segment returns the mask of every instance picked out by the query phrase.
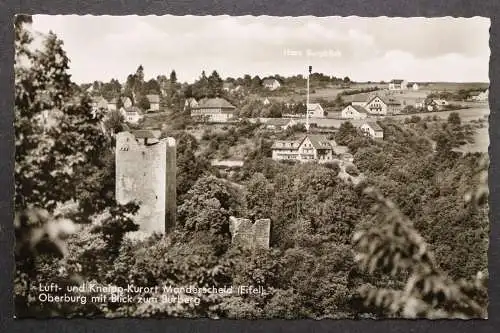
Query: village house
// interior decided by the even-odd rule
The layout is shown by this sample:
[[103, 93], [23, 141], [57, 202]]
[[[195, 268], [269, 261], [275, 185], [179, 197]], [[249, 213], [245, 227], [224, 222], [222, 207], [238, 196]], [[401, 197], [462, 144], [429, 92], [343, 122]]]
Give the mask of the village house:
[[222, 88], [224, 91], [229, 92], [233, 89], [234, 85], [232, 82], [224, 82]]
[[138, 123], [144, 118], [143, 111], [139, 108], [135, 106], [131, 106], [127, 107], [121, 107], [120, 112], [124, 118], [125, 121], [132, 124], [136, 124]]
[[184, 106], [184, 110], [186, 110], [188, 108], [192, 109], [194, 107], [198, 106], [198, 103], [195, 98], [191, 97], [185, 100]]
[[360, 128], [363, 134], [372, 138], [377, 139], [383, 139], [383, 129], [375, 122], [366, 122], [361, 125]]
[[421, 99], [416, 99], [415, 102], [414, 107], [417, 109], [423, 109], [425, 106], [425, 104], [423, 100]]
[[160, 96], [157, 94], [150, 94], [146, 95], [146, 97], [148, 100], [150, 104], [150, 108], [149, 110], [154, 112], [159, 111], [160, 107]]
[[417, 83], [413, 83], [412, 87], [411, 85], [412, 89], [412, 90], [417, 91], [420, 89], [419, 85]]
[[132, 101], [129, 97], [125, 96], [123, 97], [121, 97], [121, 101], [124, 108], [129, 108], [133, 105]]
[[489, 89], [484, 90], [486, 91], [478, 92], [471, 92], [468, 97], [468, 100], [473, 101], [487, 101], [489, 96]]
[[223, 98], [218, 97], [216, 98], [209, 98], [200, 100], [197, 106], [192, 107], [191, 112], [191, 117], [195, 118], [201, 121], [212, 122], [226, 122], [235, 118], [236, 112], [236, 107]]
[[489, 89], [484, 90], [486, 91], [480, 92], [480, 94], [478, 96], [478, 101], [488, 101], [489, 95]]
[[402, 103], [397, 100], [393, 99], [389, 99], [385, 102], [387, 106], [387, 114], [390, 115], [396, 115], [401, 113], [402, 111], [402, 107], [403, 107]]
[[266, 129], [273, 130], [286, 130], [291, 127], [295, 125], [296, 123], [293, 119], [281, 118], [273, 118], [266, 122], [265, 125]]
[[314, 118], [324, 118], [325, 116], [324, 111], [320, 104], [318, 103], [309, 103], [307, 106], [307, 110], [309, 117]]
[[363, 94], [356, 94], [358, 95], [354, 95], [351, 102], [351, 105], [355, 106], [356, 105], [364, 107], [366, 106], [368, 98]]
[[364, 107], [360, 105], [356, 105], [352, 104], [347, 106], [342, 110], [341, 114], [341, 118], [346, 119], [364, 119], [368, 116], [368, 112]]
[[271, 101], [267, 98], [265, 98], [262, 103], [265, 105], [267, 105], [271, 104]]
[[428, 111], [441, 111], [445, 109], [449, 104], [446, 100], [442, 99], [432, 99], [430, 103], [427, 105]]
[[91, 105], [93, 109], [108, 109], [108, 102], [103, 96], [100, 96], [92, 98]]
[[273, 78], [267, 78], [262, 81], [262, 85], [266, 88], [272, 91], [278, 89], [281, 85], [279, 81], [277, 79]]
[[109, 101], [108, 102], [107, 107], [109, 111], [116, 111], [117, 109], [117, 98], [113, 98]]
[[388, 112], [388, 106], [386, 102], [379, 96], [374, 96], [366, 103], [365, 108], [368, 112], [369, 114], [376, 115], [386, 115]]
[[333, 144], [323, 136], [319, 135], [307, 135], [303, 138], [295, 141], [289, 140], [283, 140], [275, 141], [271, 148], [272, 150], [272, 158], [275, 160], [293, 160], [301, 162], [311, 162], [315, 161], [321, 163], [332, 161], [334, 156], [333, 149]]
[[407, 88], [407, 81], [398, 79], [394, 79], [389, 82], [389, 84], [388, 89], [392, 91], [406, 90]]

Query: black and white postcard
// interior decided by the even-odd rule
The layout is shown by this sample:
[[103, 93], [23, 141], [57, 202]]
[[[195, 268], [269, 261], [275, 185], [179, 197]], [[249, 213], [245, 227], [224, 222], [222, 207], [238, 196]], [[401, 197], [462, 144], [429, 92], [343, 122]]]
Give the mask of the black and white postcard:
[[270, 319], [383, 319], [388, 318], [467, 319], [488, 317], [488, 244], [490, 225], [488, 216], [489, 78], [489, 18], [290, 17], [254, 16], [142, 16], [16, 15], [15, 20], [15, 194], [16, 266], [14, 290], [16, 318], [87, 317]]

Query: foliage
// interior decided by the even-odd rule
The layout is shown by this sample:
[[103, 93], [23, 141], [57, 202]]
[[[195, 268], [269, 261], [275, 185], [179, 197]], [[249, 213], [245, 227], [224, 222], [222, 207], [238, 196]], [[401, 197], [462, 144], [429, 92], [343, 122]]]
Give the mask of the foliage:
[[387, 200], [379, 193], [369, 188], [364, 191], [371, 195], [377, 202], [375, 208], [379, 214], [379, 224], [367, 230], [358, 232], [353, 238], [357, 254], [356, 258], [364, 269], [371, 273], [377, 268], [394, 275], [402, 270], [408, 271], [409, 275], [404, 290], [400, 291], [388, 289], [376, 289], [365, 286], [360, 289], [360, 293], [365, 299], [365, 304], [377, 306], [386, 310], [389, 316], [413, 318], [423, 317], [428, 318], [486, 318], [487, 297], [485, 297], [487, 291], [485, 275], [479, 272], [474, 281], [460, 280], [456, 282], [440, 269], [426, 243], [407, 218], [400, 213], [393, 203]]

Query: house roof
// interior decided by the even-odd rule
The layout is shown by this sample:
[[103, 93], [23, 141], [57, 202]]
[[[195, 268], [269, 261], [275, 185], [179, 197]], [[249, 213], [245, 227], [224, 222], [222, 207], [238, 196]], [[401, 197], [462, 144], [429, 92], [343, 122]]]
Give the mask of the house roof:
[[320, 104], [318, 103], [309, 103], [307, 106], [308, 111], [311, 110], [319, 109], [322, 110], [322, 108]]
[[272, 149], [278, 150], [279, 149], [285, 150], [294, 149], [298, 149], [300, 145], [301, 141], [285, 140], [278, 140], [274, 142], [271, 148]]
[[204, 99], [200, 100], [198, 106], [194, 107], [197, 108], [213, 108], [220, 109], [218, 108], [227, 109], [235, 109], [235, 106], [234, 106], [226, 100], [222, 98], [216, 97], [218, 98], [214, 98]]
[[368, 96], [364, 95], [357, 94], [352, 97], [352, 102], [365, 102], [367, 101], [367, 97]]
[[107, 103], [112, 104], [116, 104], [117, 102], [117, 98], [113, 98]]
[[382, 97], [378, 95], [375, 95], [371, 97], [367, 103], [367, 104], [371, 103], [374, 99], [379, 98], [384, 104], [388, 104], [387, 103]]
[[390, 81], [390, 83], [399, 84], [403, 83], [404, 80], [398, 79], [394, 79]]
[[141, 115], [143, 114], [142, 110], [139, 107], [135, 106], [132, 106], [125, 108], [125, 112], [130, 113], [137, 113]]
[[98, 103], [104, 101], [108, 102], [107, 101], [103, 96], [95, 96], [97, 97], [93, 97], [90, 99], [94, 102]]
[[373, 130], [378, 132], [379, 131], [383, 131], [383, 129], [375, 122], [365, 122], [367, 123], [363, 123], [371, 127]]
[[273, 118], [266, 122], [266, 125], [280, 126], [284, 126], [290, 123], [291, 121], [291, 119], [283, 118]]
[[325, 136], [319, 135], [307, 135], [299, 142], [302, 143], [308, 137], [311, 142], [311, 143], [315, 149], [332, 149], [332, 147], [330, 142]]
[[438, 104], [442, 104], [446, 103], [446, 100], [442, 99], [433, 99], [432, 102], [434, 102]]
[[401, 105], [401, 102], [397, 100], [393, 99], [390, 99], [384, 102], [388, 105]]
[[148, 94], [150, 95], [146, 95], [146, 97], [149, 101], [151, 103], [159, 103], [160, 101], [160, 96], [156, 94]]
[[276, 81], [279, 85], [279, 81], [277, 79], [273, 78], [266, 78], [262, 80], [262, 84], [266, 85], [267, 84], [274, 84]]
[[365, 108], [359, 105], [349, 105], [353, 108], [358, 112], [360, 113], [364, 113], [367, 114], [368, 112]]
[[223, 85], [223, 89], [230, 89], [235, 85], [231, 82], [224, 82]]
[[154, 133], [159, 131], [145, 130], [136, 130], [131, 132], [135, 137], [136, 138], [154, 139], [158, 139], [159, 137], [158, 133]]

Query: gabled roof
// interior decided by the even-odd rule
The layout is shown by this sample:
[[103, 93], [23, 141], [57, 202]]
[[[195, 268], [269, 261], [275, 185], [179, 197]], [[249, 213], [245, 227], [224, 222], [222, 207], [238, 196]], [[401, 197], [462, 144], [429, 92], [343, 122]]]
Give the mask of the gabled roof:
[[148, 94], [150, 95], [146, 95], [146, 97], [150, 103], [159, 103], [160, 101], [160, 96], [156, 94]]
[[367, 104], [371, 103], [374, 99], [379, 98], [384, 104], [388, 104], [387, 103], [383, 98], [378, 95], [374, 95], [373, 97], [368, 100]]
[[262, 84], [266, 85], [267, 84], [274, 84], [275, 82], [279, 83], [279, 81], [275, 78], [266, 78], [262, 80]]
[[320, 104], [318, 103], [309, 103], [307, 106], [308, 111], [311, 110], [319, 109], [322, 110], [322, 108]]
[[353, 108], [357, 111], [357, 112], [362, 113], [368, 114], [368, 111], [363, 107], [359, 105], [349, 105]]
[[384, 102], [388, 105], [401, 105], [401, 102], [397, 100], [393, 99], [390, 99]]
[[132, 106], [125, 108], [125, 112], [130, 113], [137, 113], [141, 115], [143, 114], [142, 110], [139, 107], [135, 106]]
[[156, 133], [160, 131], [144, 130], [136, 130], [131, 132], [135, 137], [136, 138], [159, 139], [158, 138], [161, 136]]
[[102, 102], [103, 101], [107, 102], [107, 100], [102, 96], [94, 96], [96, 97], [92, 97], [91, 100], [96, 103]]
[[280, 126], [284, 126], [288, 124], [292, 121], [291, 119], [283, 118], [273, 118], [266, 122], [266, 125]]
[[398, 79], [394, 79], [390, 81], [390, 83], [399, 84], [403, 83], [404, 80]]
[[371, 127], [373, 130], [378, 132], [379, 131], [383, 131], [383, 129], [375, 122], [366, 122], [363, 124], [365, 124]]
[[330, 142], [325, 136], [319, 135], [307, 135], [300, 141], [300, 145], [308, 137], [311, 142], [311, 143], [315, 149], [332, 149], [331, 143]]
[[234, 106], [226, 100], [222, 98], [216, 97], [218, 98], [201, 99], [197, 107], [196, 105], [194, 108], [216, 108], [235, 109], [235, 106]]
[[353, 96], [352, 101], [353, 102], [365, 102], [367, 101], [367, 97], [368, 96], [364, 95], [357, 94]]
[[112, 104], [117, 104], [117, 98], [113, 98], [107, 103]]
[[302, 141], [286, 140], [278, 140], [274, 142], [271, 148], [272, 149], [283, 149], [287, 150], [292, 149], [298, 149]]

